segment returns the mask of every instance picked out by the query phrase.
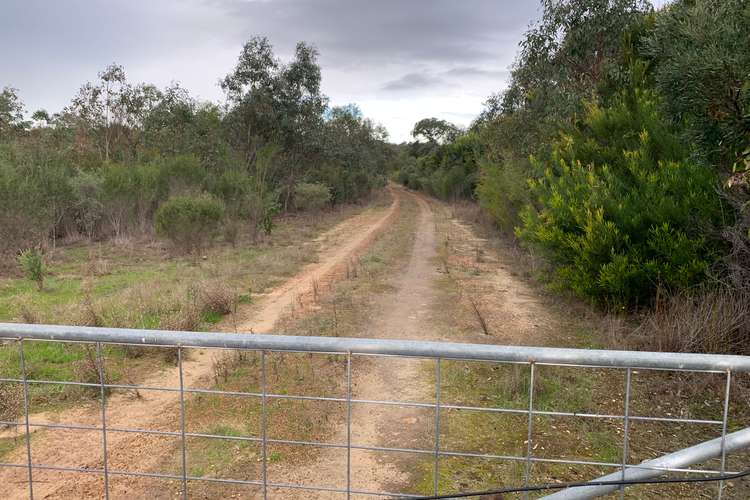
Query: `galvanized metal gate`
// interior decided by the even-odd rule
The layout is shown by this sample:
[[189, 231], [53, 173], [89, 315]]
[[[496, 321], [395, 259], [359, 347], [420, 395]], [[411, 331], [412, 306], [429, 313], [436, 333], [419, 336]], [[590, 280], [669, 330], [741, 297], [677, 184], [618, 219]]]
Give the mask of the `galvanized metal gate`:
[[[655, 478], [669, 472], [714, 475], [727, 474], [727, 455], [750, 446], [750, 428], [728, 434], [728, 415], [733, 374], [750, 371], [750, 358], [737, 356], [570, 349], [368, 339], [186, 332], [12, 324], [0, 324], [0, 339], [7, 345], [18, 343], [21, 377], [0, 379], [0, 383], [22, 384], [24, 389], [23, 420], [0, 423], [25, 429], [26, 463], [0, 463], [0, 468], [21, 468], [27, 471], [29, 497], [34, 498], [34, 471], [53, 471], [102, 475], [104, 480], [103, 496], [108, 498], [110, 476], [139, 476], [182, 481], [182, 496], [188, 497], [190, 483], [200, 481], [257, 486], [265, 499], [273, 487], [326, 492], [341, 496], [360, 495], [407, 498], [419, 495], [391, 492], [359, 490], [352, 486], [351, 450], [407, 453], [430, 457], [433, 462], [434, 495], [440, 494], [438, 475], [441, 458], [461, 457], [518, 462], [524, 466], [520, 484], [529, 484], [531, 465], [537, 463], [587, 465], [611, 468], [614, 472], [602, 480]], [[103, 344], [176, 347], [179, 387], [152, 387], [109, 383], [100, 362], [99, 383], [32, 379], [28, 376], [23, 345], [30, 342], [79, 342], [96, 346], [97, 357], [101, 358]], [[640, 369], [717, 373], [724, 377], [722, 418], [713, 420], [631, 415], [632, 373]], [[624, 371], [625, 387], [621, 414], [579, 413], [544, 410], [535, 407], [535, 379], [538, 369], [544, 366], [603, 368]], [[481, 407], [450, 404], [441, 399], [441, 365], [452, 360], [460, 360], [519, 365], [528, 372], [528, 408]], [[535, 456], [534, 451], [534, 418], [540, 416], [619, 420], [623, 422], [622, 459], [619, 463]], [[356, 399], [352, 393], [352, 360], [362, 356], [403, 357], [434, 360], [435, 380], [434, 403]], [[518, 414], [526, 417], [526, 449], [523, 455], [500, 455], [464, 452], [445, 448], [440, 440], [441, 411], [462, 410], [500, 414]], [[421, 449], [370, 446], [352, 441], [352, 408], [357, 405], [385, 405], [426, 409], [434, 412], [434, 447]], [[313, 353], [342, 356], [346, 364], [345, 397], [329, 397], [270, 393], [266, 384], [267, 354], [278, 352]], [[347, 406], [347, 442], [332, 443], [270, 438], [267, 432], [267, 407], [271, 400], [285, 400], [338, 402]], [[184, 386], [183, 378], [184, 351], [195, 347], [259, 352], [261, 392], [232, 392]], [[347, 453], [346, 487], [278, 483], [268, 480], [268, 444], [340, 448]], [[195, 394], [233, 395], [259, 399], [262, 410], [261, 432], [255, 436], [232, 436], [189, 432], [185, 425], [185, 400]], [[227, 479], [189, 475], [187, 463], [186, 440], [194, 437], [258, 443], [262, 452], [262, 472], [259, 478], [251, 480]], [[108, 425], [106, 408], [107, 392], [113, 389], [175, 392], [180, 405], [180, 430], [176, 432], [134, 428], [116, 428]], [[98, 387], [102, 404], [101, 423], [95, 426], [35, 422], [29, 410], [29, 387], [35, 384], [56, 384]], [[107, 435], [113, 433], [135, 433], [170, 436], [181, 440], [181, 474], [113, 470], [108, 464]], [[711, 425], [721, 429], [720, 437], [648, 462], [628, 463], [629, 427], [635, 421]], [[103, 468], [86, 469], [36, 462], [32, 453], [31, 432], [33, 428], [77, 429], [101, 432]], [[592, 498], [624, 488], [616, 486], [593, 486], [560, 491], [551, 498]], [[720, 457], [719, 468], [690, 468], [713, 457]], [[722, 498], [724, 484], [717, 482], [716, 497]]]

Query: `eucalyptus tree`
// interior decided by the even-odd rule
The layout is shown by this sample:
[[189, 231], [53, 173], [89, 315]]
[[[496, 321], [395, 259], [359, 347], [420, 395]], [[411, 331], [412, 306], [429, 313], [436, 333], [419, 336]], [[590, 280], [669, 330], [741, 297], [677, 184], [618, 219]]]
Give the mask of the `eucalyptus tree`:
[[7, 139], [26, 128], [27, 124], [24, 120], [24, 106], [19, 97], [16, 89], [9, 87], [5, 87], [0, 94], [0, 141]]
[[520, 109], [532, 110], [538, 116], [553, 118], [570, 116], [578, 110], [582, 99], [595, 97], [598, 86], [604, 82], [619, 61], [623, 45], [624, 34], [647, 13], [653, 9], [647, 0], [542, 0], [542, 18], [526, 32], [520, 44], [520, 52], [512, 72], [511, 84], [503, 97], [503, 111], [510, 112]]
[[443, 144], [454, 141], [460, 135], [461, 131], [459, 127], [447, 121], [436, 118], [425, 118], [416, 123], [412, 131], [412, 136], [416, 139], [422, 138], [434, 145]]
[[323, 167], [309, 174], [309, 179], [322, 182], [331, 187], [333, 203], [337, 203], [354, 201], [369, 194], [371, 190], [385, 183], [387, 164], [391, 151], [387, 144], [388, 135], [385, 128], [364, 117], [360, 109], [355, 104], [331, 108], [326, 114], [324, 132], [324, 155]]
[[259, 151], [270, 144], [277, 144], [280, 149], [269, 181], [282, 187], [284, 205], [287, 206], [296, 182], [303, 176], [306, 167], [314, 164], [321, 151], [320, 131], [328, 100], [321, 92], [321, 71], [317, 61], [318, 53], [314, 47], [302, 42], [297, 44], [293, 60], [285, 64], [274, 55], [272, 46], [266, 37], [255, 37], [244, 45], [235, 68], [222, 80], [221, 85], [227, 96], [229, 109], [225, 120], [231, 140], [242, 153], [248, 170], [252, 173], [256, 165]]
[[81, 136], [89, 139], [103, 161], [132, 159], [137, 156], [142, 137], [141, 130], [148, 115], [161, 99], [161, 93], [155, 86], [148, 84], [132, 84], [128, 82], [123, 67], [113, 63], [98, 74], [98, 82], [88, 82], [81, 86], [78, 92], [65, 112], [72, 117]]
[[666, 109], [675, 122], [684, 125], [690, 142], [698, 144], [702, 154], [709, 163], [725, 172], [750, 159], [750, 7], [746, 0], [681, 0], [667, 6], [656, 17], [653, 28], [645, 39], [645, 52], [652, 63], [655, 83], [664, 98]]

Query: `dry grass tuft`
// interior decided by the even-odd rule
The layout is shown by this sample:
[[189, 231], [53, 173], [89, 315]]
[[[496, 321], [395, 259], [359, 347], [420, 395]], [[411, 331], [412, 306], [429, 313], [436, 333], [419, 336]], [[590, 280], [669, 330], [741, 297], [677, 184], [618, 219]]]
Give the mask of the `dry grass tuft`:
[[22, 323], [33, 324], [41, 323], [39, 315], [34, 305], [33, 298], [28, 294], [24, 294], [17, 297], [15, 301], [16, 316]]
[[251, 357], [247, 351], [232, 351], [229, 353], [222, 353], [216, 357], [213, 361], [212, 367], [214, 382], [217, 386], [222, 383], [226, 383], [231, 375], [241, 366], [248, 364], [249, 366], [254, 367], [257, 363], [257, 357]]
[[[84, 345], [84, 355], [81, 359], [76, 361], [74, 367], [74, 372], [78, 382], [90, 384], [97, 384], [101, 383], [108, 384], [110, 381], [107, 375], [104, 356], [100, 359], [94, 346], [90, 345]], [[83, 390], [99, 391], [99, 388], [89, 387], [82, 387]], [[104, 392], [108, 393], [112, 390], [106, 387]]]
[[195, 306], [190, 303], [185, 303], [174, 311], [164, 316], [161, 320], [161, 328], [167, 330], [192, 331], [198, 330], [202, 321], [200, 312]]
[[[723, 288], [702, 290], [698, 293], [673, 295], [660, 302], [655, 309], [644, 316], [639, 326], [630, 333], [610, 334], [610, 342], [615, 343], [620, 347], [634, 349], [673, 352], [687, 352], [750, 355], [750, 293]], [[614, 321], [610, 325], [609, 331], [620, 332], [627, 330], [621, 323]]]
[[212, 314], [225, 315], [234, 311], [237, 303], [238, 298], [236, 293], [222, 282], [215, 281], [213, 282], [200, 283], [189, 288], [188, 294], [195, 302], [197, 310], [204, 314]]
[[23, 389], [20, 384], [2, 383], [0, 386], [0, 420], [7, 421], [12, 421], [23, 411]]

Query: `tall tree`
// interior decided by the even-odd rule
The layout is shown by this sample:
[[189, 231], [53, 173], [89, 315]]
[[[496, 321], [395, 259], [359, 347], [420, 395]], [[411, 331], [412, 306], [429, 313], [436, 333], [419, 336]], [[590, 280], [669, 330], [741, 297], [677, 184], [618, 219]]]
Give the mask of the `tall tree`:
[[422, 138], [435, 145], [448, 143], [456, 139], [461, 132], [457, 126], [447, 121], [436, 118], [425, 118], [416, 123], [412, 131], [412, 136], [416, 139]]
[[0, 94], [0, 141], [9, 138], [16, 133], [25, 128], [27, 124], [24, 120], [24, 106], [19, 97], [16, 89], [9, 87], [5, 87]]
[[319, 132], [327, 105], [327, 99], [321, 92], [321, 72], [317, 60], [318, 53], [315, 48], [302, 42], [297, 45], [294, 59], [285, 65], [275, 57], [271, 44], [266, 37], [255, 37], [245, 44], [235, 69], [221, 82], [231, 106], [226, 120], [233, 142], [242, 151], [250, 172], [254, 168], [259, 149], [273, 142], [281, 147], [283, 153], [277, 160], [278, 167], [270, 179], [281, 184], [285, 193], [285, 206], [287, 205], [295, 183], [301, 175], [304, 164], [319, 154], [321, 145]]

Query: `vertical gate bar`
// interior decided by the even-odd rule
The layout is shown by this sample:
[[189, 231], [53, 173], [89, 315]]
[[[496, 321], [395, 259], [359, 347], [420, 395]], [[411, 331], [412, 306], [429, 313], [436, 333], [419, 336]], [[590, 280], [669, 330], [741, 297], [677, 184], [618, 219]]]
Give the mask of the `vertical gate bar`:
[[182, 346], [178, 344], [178, 362], [180, 398], [180, 419], [181, 441], [182, 476], [183, 494], [184, 499], [188, 499], [187, 474], [187, 454], [185, 416], [184, 380], [183, 369], [183, 363]]
[[30, 438], [31, 440], [29, 418], [29, 396], [27, 374], [24, 351], [24, 340], [19, 337], [20, 359], [20, 363], [22, 375], [23, 385], [24, 411], [25, 421], [25, 437], [27, 453], [28, 480], [29, 484], [29, 491], [30, 499], [34, 500], [32, 463], [32, 456]]
[[[723, 475], [726, 470], [726, 449], [725, 445], [728, 423], [729, 402], [730, 398], [731, 376], [731, 370], [727, 370], [724, 402], [723, 409], [722, 428], [721, 451], [721, 474]], [[722, 499], [725, 483], [723, 480], [718, 483], [718, 500]]]
[[97, 355], [97, 366], [100, 385], [101, 414], [102, 426], [102, 445], [103, 457], [104, 479], [104, 494], [105, 499], [109, 499], [109, 478], [107, 438], [106, 413], [105, 375], [104, 366], [104, 356], [103, 358], [101, 343], [97, 341], [96, 345]]
[[[628, 368], [626, 375], [626, 383], [624, 409], [624, 428], [623, 445], [622, 468], [622, 480], [625, 481], [627, 462], [628, 464], [629, 442], [630, 408], [632, 371], [632, 368]], [[625, 485], [620, 485], [620, 498], [624, 500]]]
[[439, 468], [440, 446], [440, 412], [441, 390], [441, 358], [435, 358], [435, 381], [436, 391], [435, 420], [435, 442], [433, 482], [434, 494], [436, 497], [439, 493]]
[[347, 366], [346, 370], [347, 384], [347, 499], [351, 499], [351, 466], [352, 424], [352, 382], [351, 367], [352, 355], [350, 350], [347, 354]]
[[267, 388], [266, 365], [266, 352], [261, 350], [261, 384], [262, 388], [261, 409], [261, 430], [262, 452], [262, 483], [263, 499], [267, 500], [268, 490], [267, 465]]
[[[530, 362], [529, 387], [529, 391], [528, 396], [529, 400], [528, 411], [527, 445], [527, 447], [524, 475], [524, 486], [528, 486], [531, 466], [532, 450], [533, 417], [533, 403], [535, 379], [535, 362]], [[524, 498], [528, 498], [528, 493], [526, 493]]]

